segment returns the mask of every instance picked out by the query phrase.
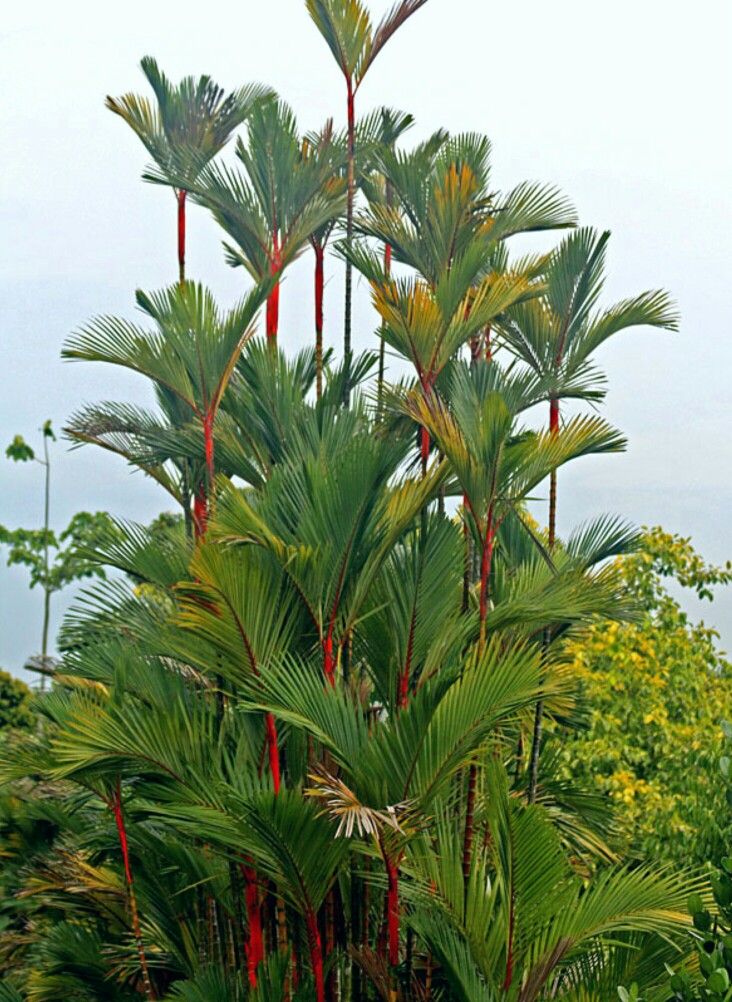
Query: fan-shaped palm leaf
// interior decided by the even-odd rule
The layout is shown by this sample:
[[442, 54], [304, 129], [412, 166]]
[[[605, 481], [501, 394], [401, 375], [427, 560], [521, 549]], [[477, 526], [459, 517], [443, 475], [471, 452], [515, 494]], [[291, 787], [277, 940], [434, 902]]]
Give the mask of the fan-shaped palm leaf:
[[145, 172], [145, 179], [174, 186], [178, 205], [178, 247], [179, 281], [185, 280], [185, 204], [187, 192], [205, 167], [228, 141], [233, 132], [262, 100], [272, 94], [270, 89], [258, 84], [251, 84], [227, 95], [209, 76], [184, 78], [177, 86], [170, 82], [153, 58], [148, 56], [141, 61], [141, 67], [155, 95], [156, 106], [144, 97], [131, 93], [118, 98], [107, 97], [106, 106], [128, 123], [152, 157], [157, 169]]

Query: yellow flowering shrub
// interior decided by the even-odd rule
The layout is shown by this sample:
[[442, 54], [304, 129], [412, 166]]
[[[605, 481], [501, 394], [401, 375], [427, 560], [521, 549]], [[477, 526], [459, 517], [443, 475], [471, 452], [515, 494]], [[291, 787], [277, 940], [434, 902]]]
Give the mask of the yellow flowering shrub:
[[585, 727], [563, 744], [564, 773], [609, 796], [616, 808], [622, 850], [640, 855], [686, 861], [713, 859], [726, 852], [732, 832], [732, 809], [727, 802], [727, 783], [718, 766], [732, 735], [732, 667], [717, 647], [718, 635], [702, 623], [694, 624], [665, 587], [669, 578], [711, 600], [713, 586], [727, 584], [732, 578], [731, 566], [715, 567], [704, 562], [688, 540], [654, 529], [645, 532], [640, 552], [622, 559], [623, 578], [644, 609], [641, 620], [631, 623], [600, 623], [570, 650], [583, 694]]

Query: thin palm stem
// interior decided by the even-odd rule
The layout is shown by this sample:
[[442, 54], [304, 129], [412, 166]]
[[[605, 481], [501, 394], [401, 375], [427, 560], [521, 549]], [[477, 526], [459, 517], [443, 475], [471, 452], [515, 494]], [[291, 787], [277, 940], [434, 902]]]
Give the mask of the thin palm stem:
[[241, 864], [240, 868], [245, 884], [245, 901], [248, 929], [248, 936], [245, 948], [249, 984], [254, 989], [257, 985], [257, 970], [265, 955], [259, 896], [259, 888], [256, 873], [250, 864]]
[[181, 189], [176, 192], [177, 204], [178, 208], [177, 215], [177, 242], [179, 274], [179, 283], [182, 285], [185, 281], [186, 234], [186, 206], [187, 190]]
[[[267, 300], [266, 309], [266, 334], [269, 343], [274, 346], [277, 340], [279, 324], [279, 314], [280, 282], [278, 277]], [[278, 276], [282, 264], [279, 233], [276, 227], [273, 232], [273, 244], [270, 262], [270, 271], [272, 276]]]
[[324, 247], [315, 242], [314, 246], [315, 258], [315, 333], [316, 397], [319, 401], [322, 397], [323, 383], [323, 329], [324, 325], [323, 317], [324, 281]]
[[[550, 550], [554, 547], [556, 536], [557, 504], [557, 469], [551, 471], [550, 480], [549, 520], [548, 529], [548, 543]], [[560, 416], [559, 401], [553, 398], [550, 402], [550, 413], [549, 428], [552, 435], [556, 436], [559, 431], [559, 424]]]
[[[44, 433], [43, 439], [44, 449], [44, 550], [43, 558], [44, 564], [44, 599], [41, 654], [43, 667], [45, 668], [48, 651], [48, 639], [50, 620], [50, 605], [51, 591], [49, 579], [49, 543], [50, 521], [50, 459], [47, 437]], [[42, 673], [40, 689], [44, 692], [46, 685], [46, 676]]]
[[[478, 652], [481, 656], [485, 649], [487, 636], [486, 625], [489, 604], [490, 580], [494, 550], [495, 532], [493, 506], [490, 504], [486, 520], [486, 530], [481, 549], [479, 606], [479, 629]], [[463, 848], [463, 873], [466, 889], [469, 878], [472, 864], [472, 853], [474, 833], [474, 817], [477, 781], [477, 766], [472, 762], [469, 768]]]
[[[542, 735], [544, 702], [542, 698], [536, 703], [529, 768], [529, 776], [528, 799], [529, 803], [534, 803], [536, 799]], [[549, 524], [548, 529], [548, 547], [550, 552], [554, 549], [556, 537], [557, 495], [557, 471], [552, 469], [550, 476]], [[550, 412], [549, 427], [552, 435], [557, 435], [559, 431], [560, 411], [558, 399], [551, 399], [550, 404]], [[543, 647], [547, 648], [551, 639], [550, 632], [546, 630]]]
[[[353, 242], [355, 191], [355, 96], [352, 78], [347, 77], [347, 198], [346, 221], [346, 245], [349, 253]], [[347, 408], [350, 404], [350, 379], [352, 344], [352, 266], [349, 254], [346, 260], [345, 285], [344, 325], [344, 360], [345, 374], [343, 403]]]
[[121, 784], [118, 777], [111, 803], [112, 810], [114, 817], [123, 861], [133, 933], [137, 949], [145, 995], [149, 1002], [154, 1002], [156, 996], [151, 983], [145, 949], [141, 929], [129, 852], [128, 840], [121, 799]]
[[388, 954], [389, 963], [393, 968], [399, 965], [399, 934], [400, 930], [399, 909], [399, 869], [397, 863], [387, 855], [386, 864], [388, 884], [387, 895], [387, 920]]
[[312, 909], [307, 909], [305, 914], [307, 935], [312, 969], [315, 986], [316, 1002], [325, 1002], [325, 992], [323, 966], [323, 955], [321, 939], [316, 916]]
[[[377, 392], [377, 420], [381, 420], [383, 416], [383, 396], [385, 373], [385, 326], [383, 323], [380, 329]], [[384, 248], [384, 272], [387, 277], [391, 276], [392, 254], [392, 246], [387, 243]], [[393, 190], [390, 182], [386, 180], [386, 204], [389, 209], [393, 203]]]

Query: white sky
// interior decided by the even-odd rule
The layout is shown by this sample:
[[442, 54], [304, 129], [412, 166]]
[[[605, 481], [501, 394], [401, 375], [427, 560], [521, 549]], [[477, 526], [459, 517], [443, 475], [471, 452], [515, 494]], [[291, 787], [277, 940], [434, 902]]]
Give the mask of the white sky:
[[[732, 7], [727, 0], [617, 0], [609, 5], [577, 0], [507, 2], [432, 0], [389, 43], [359, 94], [361, 112], [384, 103], [416, 116], [415, 140], [439, 127], [486, 132], [493, 141], [495, 184], [505, 188], [527, 178], [556, 183], [574, 200], [583, 223], [612, 229], [607, 301], [662, 285], [676, 295], [684, 317], [680, 335], [632, 332], [606, 348], [600, 358], [612, 381], [605, 414], [630, 437], [627, 455], [582, 461], [560, 479], [560, 520], [564, 528], [604, 509], [692, 536], [709, 559], [732, 557], [732, 451], [730, 425], [732, 211], [730, 126]], [[0, 189], [0, 445], [19, 431], [31, 440], [47, 416], [59, 426], [79, 404], [100, 399], [147, 399], [140, 383], [110, 368], [60, 364], [59, 351], [66, 334], [97, 312], [131, 312], [135, 287], [157, 288], [176, 279], [173, 199], [168, 192], [138, 180], [147, 156], [131, 132], [103, 107], [104, 96], [146, 86], [137, 65], [142, 55], [153, 54], [171, 77], [207, 72], [228, 89], [255, 79], [271, 84], [293, 105], [305, 130], [332, 116], [342, 124], [345, 104], [341, 79], [301, 0], [200, 3], [128, 0], [121, 7], [81, 0], [64, 3], [32, 0], [6, 8], [0, 30], [0, 148], [3, 156]], [[53, 523], [60, 528], [75, 510], [107, 509], [126, 518], [147, 519], [168, 504], [159, 491], [116, 460], [91, 449], [68, 454], [60, 443], [54, 453]], [[0, 665], [16, 670], [39, 645], [41, 595], [27, 592], [23, 572], [0, 569]], [[224, 265], [216, 227], [201, 210], [191, 210], [188, 273], [208, 283], [229, 304], [243, 291], [244, 275]], [[0, 461], [0, 524], [34, 526], [41, 517], [41, 468]], [[311, 262], [307, 257], [289, 272], [283, 289], [281, 342], [292, 349], [311, 339]], [[326, 340], [340, 343], [342, 281], [333, 264], [326, 299]], [[356, 341], [361, 348], [372, 343], [373, 321], [365, 288], [357, 288]], [[732, 641], [732, 597], [728, 594], [704, 613]], [[379, 16], [389, 4], [373, 0], [372, 11]]]

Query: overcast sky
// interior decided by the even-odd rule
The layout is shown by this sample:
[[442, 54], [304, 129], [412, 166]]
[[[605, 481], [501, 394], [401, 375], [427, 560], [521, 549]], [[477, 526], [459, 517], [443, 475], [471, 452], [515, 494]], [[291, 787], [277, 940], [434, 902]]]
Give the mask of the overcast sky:
[[[431, 0], [396, 36], [374, 66], [359, 96], [361, 112], [385, 104], [414, 113], [414, 141], [438, 127], [486, 132], [492, 140], [496, 188], [531, 178], [556, 183], [573, 199], [583, 223], [611, 230], [607, 302], [652, 287], [667, 286], [679, 301], [683, 319], [679, 335], [638, 330], [616, 339], [599, 357], [611, 379], [606, 414], [630, 439], [626, 455], [582, 461], [560, 478], [560, 521], [563, 528], [604, 509], [691, 536], [710, 560], [732, 557], [732, 439], [730, 433], [732, 342], [729, 272], [732, 259], [732, 143], [729, 126], [732, 7], [727, 0], [619, 0], [605, 4], [576, 0]], [[116, 7], [89, 0], [32, 0], [7, 7], [2, 19], [0, 142], [0, 438], [2, 446], [18, 431], [35, 443], [41, 423], [50, 416], [58, 428], [79, 404], [100, 399], [147, 399], [143, 384], [113, 369], [58, 361], [66, 335], [97, 312], [133, 313], [134, 288], [155, 289], [176, 279], [174, 202], [169, 191], [139, 181], [147, 156], [131, 132], [102, 106], [105, 95], [145, 89], [138, 59], [153, 54], [172, 78], [207, 72], [228, 89], [256, 79], [272, 85], [294, 106], [303, 130], [344, 116], [343, 83], [301, 0], [200, 3], [130, 0]], [[74, 511], [106, 509], [125, 518], [148, 519], [168, 504], [157, 488], [113, 458], [89, 449], [68, 453], [60, 442], [53, 454], [53, 523], [61, 528]], [[17, 672], [26, 656], [39, 649], [41, 595], [27, 592], [24, 573], [0, 567], [0, 665]], [[202, 210], [193, 208], [189, 228], [188, 274], [209, 283], [224, 303], [232, 303], [245, 288], [244, 273], [225, 266], [216, 228]], [[41, 469], [33, 464], [17, 467], [0, 457], [0, 524], [34, 526], [41, 519]], [[292, 349], [311, 340], [311, 261], [306, 258], [288, 273], [282, 295], [281, 344]], [[340, 339], [342, 277], [333, 263], [326, 295], [326, 339], [336, 345]], [[373, 346], [373, 320], [365, 287], [356, 290], [356, 342]], [[728, 593], [702, 613], [732, 643], [732, 598]], [[379, 16], [389, 4], [373, 0], [372, 9]]]

